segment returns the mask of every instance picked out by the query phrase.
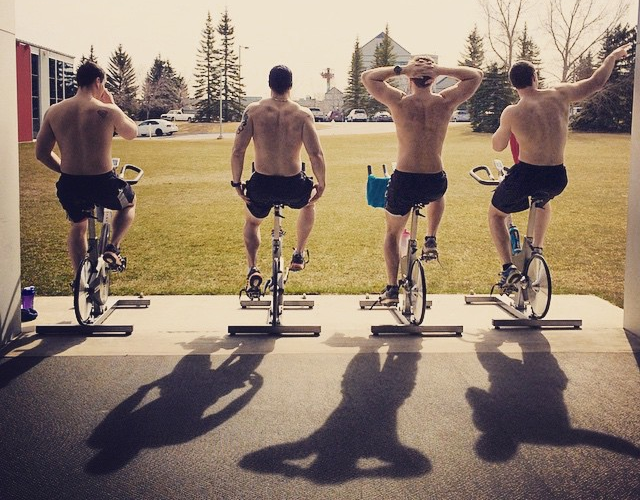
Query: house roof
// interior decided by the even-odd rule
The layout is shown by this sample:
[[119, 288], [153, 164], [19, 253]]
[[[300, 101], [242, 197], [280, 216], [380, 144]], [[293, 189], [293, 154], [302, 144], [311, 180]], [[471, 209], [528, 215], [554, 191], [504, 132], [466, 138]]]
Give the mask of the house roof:
[[[365, 56], [368, 55], [373, 55], [376, 48], [382, 41], [386, 33], [382, 32], [361, 47], [362, 54]], [[391, 37], [389, 37], [391, 41], [393, 48], [394, 53], [398, 56], [411, 56], [411, 53], [399, 44]]]

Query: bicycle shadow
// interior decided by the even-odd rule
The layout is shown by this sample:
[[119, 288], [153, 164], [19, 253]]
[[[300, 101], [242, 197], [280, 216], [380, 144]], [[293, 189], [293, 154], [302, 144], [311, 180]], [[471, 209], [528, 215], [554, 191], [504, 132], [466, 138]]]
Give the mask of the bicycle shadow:
[[[257, 341], [253, 340], [250, 347], [245, 341], [238, 339], [207, 340], [202, 338], [184, 345], [193, 350], [179, 361], [171, 373], [153, 382], [142, 386], [110, 412], [94, 431], [87, 441], [88, 446], [99, 451], [85, 466], [85, 471], [92, 474], [106, 474], [120, 469], [130, 462], [143, 449], [163, 447], [187, 442], [205, 434], [233, 417], [247, 405], [263, 385], [262, 376], [256, 372], [264, 357], [274, 349], [275, 337], [260, 339], [260, 354], [255, 354]], [[216, 368], [212, 368], [212, 358], [206, 355], [223, 349], [234, 351]], [[220, 399], [236, 391], [242, 392], [219, 411], [212, 413], [208, 410]]]
[[543, 350], [530, 351], [522, 342], [518, 342], [522, 349], [522, 361], [510, 357], [502, 353], [498, 348], [508, 340], [505, 333], [494, 331], [475, 346], [478, 359], [489, 375], [490, 387], [488, 391], [474, 387], [467, 389], [466, 398], [473, 411], [473, 422], [481, 433], [475, 445], [476, 454], [487, 462], [506, 462], [515, 456], [521, 443], [560, 446], [589, 445], [640, 459], [640, 449], [630, 442], [621, 438], [597, 431], [572, 427], [567, 406], [564, 401], [563, 393], [567, 387], [568, 379], [551, 352], [550, 345], [540, 331], [527, 331], [527, 344], [533, 342]]
[[[413, 347], [407, 352], [394, 352], [393, 342], [387, 343], [383, 339], [372, 338], [368, 339], [337, 336], [327, 341], [328, 345], [357, 346], [360, 350], [349, 363], [342, 379], [342, 400], [321, 428], [302, 440], [270, 446], [244, 456], [239, 464], [242, 468], [260, 473], [280, 474], [287, 477], [301, 477], [319, 484], [335, 484], [366, 477], [388, 477], [397, 478], [414, 477], [428, 473], [431, 469], [431, 462], [422, 453], [401, 443], [398, 434], [398, 410], [411, 395], [416, 382], [418, 362], [421, 358], [419, 346], [422, 339], [413, 339]], [[388, 344], [389, 350], [383, 363], [378, 349]]]

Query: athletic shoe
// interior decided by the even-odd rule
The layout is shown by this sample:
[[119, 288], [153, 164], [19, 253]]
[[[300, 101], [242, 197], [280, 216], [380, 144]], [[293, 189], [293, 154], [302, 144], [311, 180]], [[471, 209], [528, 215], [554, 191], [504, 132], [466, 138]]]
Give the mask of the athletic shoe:
[[504, 270], [499, 274], [500, 280], [498, 283], [498, 287], [505, 289], [504, 288], [515, 285], [522, 277], [521, 273], [515, 265], [511, 264], [508, 268]]
[[306, 263], [302, 254], [294, 250], [289, 268], [290, 270], [295, 272], [303, 270], [305, 267]]
[[255, 289], [259, 288], [263, 281], [262, 275], [258, 268], [254, 266], [250, 268], [247, 277], [247, 289]]
[[438, 254], [436, 238], [433, 236], [426, 236], [424, 245], [422, 251], [422, 259], [427, 260], [438, 260]]
[[124, 271], [126, 264], [126, 259], [120, 255], [120, 249], [116, 248], [113, 244], [108, 244], [106, 247], [102, 257], [107, 264], [109, 269], [117, 271]]
[[394, 306], [398, 304], [399, 300], [399, 287], [394, 285], [387, 285], [383, 291], [379, 298], [380, 303], [385, 306]]

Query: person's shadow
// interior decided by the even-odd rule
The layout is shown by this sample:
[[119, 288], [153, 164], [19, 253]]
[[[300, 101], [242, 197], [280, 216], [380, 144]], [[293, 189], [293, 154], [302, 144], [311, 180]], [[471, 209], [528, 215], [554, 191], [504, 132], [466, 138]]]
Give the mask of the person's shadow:
[[472, 408], [474, 424], [481, 433], [475, 445], [476, 452], [480, 458], [490, 462], [501, 462], [509, 460], [515, 456], [520, 445], [524, 443], [558, 446], [588, 445], [635, 457], [640, 459], [640, 449], [632, 443], [621, 438], [593, 430], [573, 428], [564, 399], [563, 393], [569, 380], [550, 351], [550, 347], [545, 337], [539, 331], [527, 333], [527, 343], [532, 341], [543, 350], [529, 351], [525, 344], [520, 344], [522, 349], [522, 361], [510, 357], [500, 352], [499, 348], [505, 340], [500, 332], [492, 332], [484, 341], [476, 345], [477, 357], [489, 376], [490, 387], [488, 391], [473, 386], [466, 391], [467, 400]]
[[428, 473], [431, 469], [430, 460], [417, 450], [403, 445], [399, 440], [397, 424], [399, 409], [410, 396], [415, 385], [420, 351], [421, 339], [417, 339], [408, 352], [394, 352], [393, 342], [389, 343], [389, 351], [381, 364], [381, 354], [377, 352], [385, 343], [382, 339], [341, 338], [327, 341], [330, 346], [333, 340], [340, 346], [355, 345], [361, 349], [349, 363], [342, 380], [342, 400], [321, 428], [300, 441], [275, 445], [250, 453], [241, 459], [240, 466], [245, 469], [261, 473], [281, 474], [288, 477], [302, 477], [319, 484], [334, 484], [365, 477], [412, 477]]
[[[247, 344], [245, 340], [226, 339], [203, 342], [202, 338], [187, 345], [195, 355], [185, 355], [170, 374], [154, 382], [142, 386], [108, 414], [89, 437], [87, 444], [98, 451], [85, 467], [86, 471], [93, 474], [106, 474], [124, 467], [143, 449], [167, 446], [187, 442], [212, 430], [234, 416], [248, 404], [263, 384], [262, 376], [256, 372], [265, 355], [274, 349], [275, 338], [271, 337]], [[211, 356], [206, 355], [222, 349], [234, 349], [233, 353], [216, 368], [212, 368]], [[208, 410], [221, 398], [236, 391], [238, 396], [217, 412], [209, 414]], [[250, 352], [255, 352], [256, 342], [260, 342], [260, 354], [245, 353], [245, 346], [250, 345]], [[204, 352], [202, 346], [209, 346]]]

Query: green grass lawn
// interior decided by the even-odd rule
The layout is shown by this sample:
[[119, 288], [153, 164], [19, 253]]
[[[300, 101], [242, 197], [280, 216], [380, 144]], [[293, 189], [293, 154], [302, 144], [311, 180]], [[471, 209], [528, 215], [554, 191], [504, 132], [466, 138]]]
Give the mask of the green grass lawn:
[[[165, 140], [114, 141], [113, 154], [144, 169], [146, 174], [136, 189], [138, 196], [137, 218], [124, 243], [123, 252], [130, 261], [126, 273], [113, 277], [113, 294], [236, 294], [244, 284], [246, 265], [242, 236], [244, 207], [229, 185], [231, 140]], [[623, 294], [630, 135], [571, 134], [566, 156], [570, 182], [564, 194], [554, 202], [554, 213], [545, 248], [553, 278], [554, 294], [596, 294], [622, 307]], [[368, 207], [365, 199], [366, 165], [390, 164], [395, 158], [396, 142], [394, 134], [321, 137], [327, 162], [327, 191], [318, 204], [316, 224], [309, 242], [311, 262], [306, 270], [290, 277], [288, 292], [360, 294], [381, 289], [385, 285], [384, 264], [381, 248], [384, 229], [384, 210]], [[500, 265], [488, 232], [487, 211], [492, 189], [475, 183], [468, 174], [470, 167], [499, 158], [510, 165], [510, 153], [495, 154], [490, 147], [490, 135], [472, 133], [467, 125], [451, 127], [445, 144], [444, 158], [449, 181], [446, 212], [438, 235], [441, 265], [427, 265], [428, 286], [431, 293], [486, 293], [497, 277]], [[22, 278], [24, 286], [35, 285], [39, 295], [68, 295], [72, 274], [66, 251], [67, 222], [55, 196], [56, 175], [34, 160], [34, 144], [20, 144]], [[296, 210], [285, 210], [285, 249], [287, 257], [295, 242]], [[270, 217], [263, 226], [263, 244], [260, 254], [263, 271], [268, 269]], [[526, 214], [516, 214], [515, 220], [524, 234]]]

